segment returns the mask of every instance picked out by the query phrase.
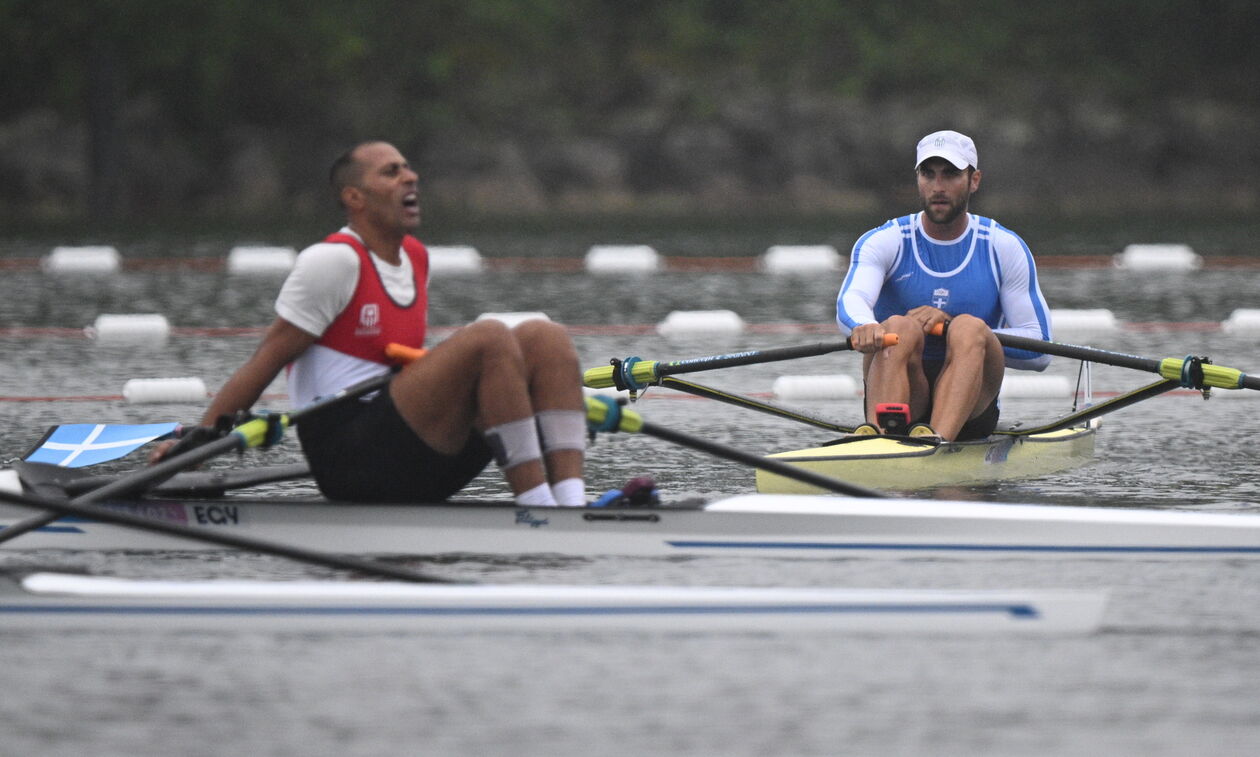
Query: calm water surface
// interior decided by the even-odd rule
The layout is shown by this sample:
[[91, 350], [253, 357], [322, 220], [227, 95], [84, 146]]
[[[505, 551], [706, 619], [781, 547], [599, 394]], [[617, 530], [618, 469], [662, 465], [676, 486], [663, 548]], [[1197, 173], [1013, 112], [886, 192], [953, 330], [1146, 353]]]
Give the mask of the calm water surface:
[[[1109, 588], [1112, 598], [1102, 633], [1088, 637], [986, 638], [936, 636], [614, 633], [347, 634], [0, 632], [2, 754], [512, 755], [673, 754], [718, 755], [1250, 755], [1260, 747], [1255, 705], [1260, 699], [1260, 565], [1246, 561], [989, 560], [515, 559], [466, 557], [417, 560], [416, 566], [443, 575], [484, 581], [964, 588]], [[277, 282], [186, 271], [126, 273], [106, 280], [51, 279], [37, 272], [6, 271], [0, 279], [0, 412], [0, 456], [11, 460], [56, 422], [196, 420], [201, 408], [191, 405], [128, 405], [116, 400], [11, 401], [13, 397], [118, 395], [127, 378], [197, 376], [215, 389], [252, 350], [256, 336], [178, 336], [159, 349], [110, 349], [77, 337], [14, 332], [13, 327], [83, 327], [101, 313], [161, 312], [177, 327], [255, 327], [268, 323]], [[1094, 464], [1053, 477], [948, 492], [952, 496], [998, 501], [1259, 511], [1260, 489], [1250, 442], [1257, 437], [1259, 400], [1221, 392], [1210, 402], [1179, 392], [1105, 418]], [[485, 312], [544, 310], [556, 321], [585, 326], [655, 324], [673, 310], [733, 309], [751, 324], [828, 324], [839, 277], [794, 278], [715, 272], [612, 279], [579, 274], [501, 273], [434, 281], [431, 323], [458, 326]], [[1254, 304], [1260, 273], [1229, 271], [1139, 275], [1103, 270], [1043, 270], [1043, 288], [1053, 308], [1110, 308], [1121, 321], [1164, 326], [1059, 338], [1150, 357], [1211, 355], [1218, 363], [1260, 372], [1257, 336], [1230, 336], [1202, 325]], [[592, 494], [649, 470], [667, 493], [731, 494], [752, 490], [752, 472], [651, 438], [608, 436], [589, 450]], [[128, 576], [293, 578], [332, 575], [276, 558], [193, 553], [161, 554], [0, 554], [0, 568], [54, 567]], [[657, 389], [638, 408], [654, 422], [759, 453], [804, 446], [830, 437], [806, 427]], [[726, 343], [706, 338], [673, 343], [653, 335], [591, 336], [588, 328], [575, 337], [587, 367], [630, 355], [665, 359], [831, 339], [832, 335], [752, 333]], [[855, 355], [832, 356], [704, 374], [696, 380], [745, 393], [766, 393], [779, 374], [858, 373]], [[1046, 420], [1068, 409], [1067, 399], [1007, 401], [1004, 417]], [[1123, 391], [1155, 377], [1101, 366], [1093, 377], [1097, 392]], [[217, 465], [296, 460], [297, 446], [290, 442]], [[847, 421], [858, 417], [857, 400], [809, 403], [809, 411]], [[476, 496], [507, 497], [497, 476], [487, 473], [470, 488]], [[274, 485], [273, 495], [309, 494], [309, 484]], [[1076, 364], [1058, 359], [1050, 371], [1075, 378]], [[284, 406], [284, 386], [277, 382], [269, 402]]]

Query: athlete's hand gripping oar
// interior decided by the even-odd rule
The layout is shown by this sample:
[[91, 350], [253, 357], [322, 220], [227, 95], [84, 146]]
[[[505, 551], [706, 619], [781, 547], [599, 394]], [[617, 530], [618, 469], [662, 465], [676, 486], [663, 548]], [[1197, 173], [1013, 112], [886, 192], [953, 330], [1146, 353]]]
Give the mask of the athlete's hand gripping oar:
[[[583, 377], [584, 385], [593, 388], [611, 388], [636, 391], [656, 383], [664, 376], [677, 374], [810, 357], [853, 349], [849, 339], [841, 341], [761, 350], [754, 350], [665, 362], [655, 361], [645, 361], [637, 357], [629, 357], [624, 360], [614, 359], [609, 366], [603, 366], [586, 370]], [[896, 344], [898, 339], [896, 334], [885, 335], [885, 346]]]
[[1236, 369], [1215, 365], [1205, 358], [1196, 357], [1152, 359], [1088, 347], [1041, 340], [994, 332], [1000, 343], [1006, 347], [1144, 371], [1156, 374], [1168, 380], [1179, 381], [1183, 387], [1198, 389], [1211, 388], [1234, 389], [1246, 388], [1260, 390], [1260, 377], [1250, 376]]
[[[168, 479], [177, 473], [226, 452], [273, 444], [279, 440], [286, 428], [308, 415], [385, 387], [392, 378], [392, 373], [386, 373], [358, 383], [296, 411], [252, 419], [236, 427], [222, 437], [170, 456], [160, 462], [121, 477], [87, 493], [70, 500], [70, 504], [83, 504], [101, 501], [111, 497], [131, 497]], [[28, 518], [0, 532], [0, 543], [49, 524], [61, 517], [61, 513], [53, 511]]]
[[244, 536], [227, 531], [190, 526], [160, 520], [87, 503], [60, 501], [54, 499], [13, 493], [0, 490], [0, 501], [22, 506], [53, 511], [58, 516], [71, 515], [85, 519], [118, 525], [265, 554], [283, 557], [319, 566], [351, 571], [373, 576], [405, 581], [431, 583], [456, 583], [447, 579], [433, 577], [399, 566], [343, 555], [336, 555]]
[[822, 489], [852, 496], [881, 498], [889, 495], [874, 490], [841, 481], [776, 460], [760, 456], [652, 424], [644, 420], [636, 411], [623, 407], [614, 398], [598, 397], [586, 397], [588, 427], [593, 431], [642, 433], [717, 456], [729, 460], [797, 480]]

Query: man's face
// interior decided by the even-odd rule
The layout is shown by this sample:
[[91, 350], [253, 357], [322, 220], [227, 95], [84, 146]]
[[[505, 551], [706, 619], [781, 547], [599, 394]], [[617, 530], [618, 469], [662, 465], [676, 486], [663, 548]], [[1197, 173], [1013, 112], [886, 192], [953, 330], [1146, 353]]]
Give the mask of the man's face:
[[979, 187], [979, 171], [972, 169], [958, 169], [944, 158], [927, 158], [917, 169], [917, 186], [927, 220], [936, 224], [947, 225], [967, 211], [970, 196]]
[[394, 230], [413, 231], [419, 227], [421, 216], [417, 190], [418, 176], [400, 152], [392, 145], [385, 143], [372, 143], [358, 148], [355, 157], [362, 169], [361, 179], [353, 189], [359, 196], [353, 199], [361, 206], [361, 213], [373, 222]]

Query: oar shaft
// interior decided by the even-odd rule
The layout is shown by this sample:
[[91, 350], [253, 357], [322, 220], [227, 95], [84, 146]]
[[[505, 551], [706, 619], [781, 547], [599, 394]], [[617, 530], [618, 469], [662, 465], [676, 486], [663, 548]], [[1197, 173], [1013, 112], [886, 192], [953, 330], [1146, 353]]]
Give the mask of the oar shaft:
[[1158, 374], [1160, 370], [1160, 361], [1143, 357], [1082, 346], [1040, 340], [1021, 336], [995, 332], [1000, 343], [1006, 347], [1098, 363], [1134, 369]]
[[[1149, 372], [1170, 380], [1180, 380], [1187, 360], [1176, 358], [1153, 359], [1089, 347], [1040, 340], [1002, 333], [995, 333], [1002, 346]], [[1227, 389], [1247, 388], [1260, 391], [1260, 377], [1249, 376], [1237, 369], [1206, 363], [1201, 364], [1203, 386]]]
[[[670, 361], [636, 361], [629, 366], [628, 375], [623, 375], [628, 384], [648, 385], [654, 383], [664, 376], [817, 356], [852, 349], [850, 339], [840, 341], [748, 351]], [[609, 388], [617, 385], [618, 366], [602, 366], [584, 371], [584, 385], [593, 388]], [[895, 344], [898, 338], [894, 333], [885, 337], [885, 344]]]
[[[268, 422], [265, 418], [256, 418], [240, 425], [227, 435], [130, 474], [118, 480], [75, 498], [74, 502], [98, 502], [111, 497], [129, 496], [144, 491], [183, 470], [226, 452], [256, 447], [265, 444], [270, 433]], [[295, 424], [305, 417], [335, 404], [353, 399], [385, 387], [393, 377], [390, 372], [360, 382], [283, 416], [279, 421], [285, 427]]]
[[882, 498], [888, 496], [880, 492], [845, 482], [773, 459], [757, 455], [649, 423], [644, 421], [639, 431], [648, 435], [711, 454], [722, 458], [789, 478], [829, 491], [852, 496]]
[[887, 496], [881, 492], [851, 484], [773, 459], [757, 455], [646, 422], [637, 411], [621, 407], [614, 402], [605, 398], [587, 397], [586, 402], [588, 424], [593, 431], [617, 431], [629, 433], [643, 433], [720, 457], [806, 483], [818, 488], [852, 496], [883, 498]]
[[664, 377], [660, 383], [664, 387], [744, 408], [758, 411], [784, 419], [803, 423], [830, 431], [841, 433], [851, 433], [854, 429], [831, 420], [820, 418], [796, 409], [721, 390], [691, 381], [672, 377]]

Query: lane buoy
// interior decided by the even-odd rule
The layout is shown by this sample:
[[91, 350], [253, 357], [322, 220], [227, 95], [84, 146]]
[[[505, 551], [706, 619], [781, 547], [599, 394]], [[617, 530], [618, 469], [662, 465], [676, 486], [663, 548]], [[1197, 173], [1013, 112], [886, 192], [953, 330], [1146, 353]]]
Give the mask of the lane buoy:
[[294, 266], [297, 255], [297, 251], [290, 247], [250, 245], [238, 245], [231, 249], [227, 258], [226, 269], [230, 275], [278, 275], [287, 274]]
[[841, 270], [841, 256], [832, 245], [776, 245], [769, 248], [761, 257], [761, 267], [767, 272], [779, 274], [809, 274]]
[[817, 400], [850, 399], [858, 396], [857, 383], [853, 377], [841, 374], [835, 375], [788, 375], [777, 377], [772, 386], [772, 392], [778, 398], [788, 400]]
[[181, 403], [201, 403], [209, 396], [203, 379], [192, 377], [174, 378], [130, 379], [124, 384], [123, 397], [129, 404]]
[[1126, 270], [1139, 271], [1192, 271], [1202, 268], [1202, 259], [1190, 246], [1183, 244], [1130, 244], [1114, 258], [1115, 266]]
[[588, 272], [597, 274], [608, 273], [629, 274], [636, 273], [642, 274], [657, 272], [661, 266], [660, 256], [655, 249], [647, 245], [594, 245], [588, 251], [584, 260], [585, 267]]
[[156, 346], [165, 344], [171, 334], [171, 327], [165, 316], [158, 314], [102, 314], [97, 317], [91, 326], [85, 327], [84, 332], [89, 338], [102, 345], [147, 345]]
[[481, 273], [484, 269], [484, 262], [482, 256], [473, 246], [428, 246], [430, 273], [438, 275], [464, 275]]
[[118, 272], [121, 266], [121, 258], [116, 248], [112, 246], [98, 245], [100, 246], [57, 246], [41, 260], [41, 268], [45, 273], [58, 274], [110, 274]]
[[675, 338], [693, 335], [712, 335], [731, 336], [743, 333], [745, 329], [745, 322], [738, 314], [730, 310], [708, 310], [704, 311], [673, 311], [655, 327], [659, 334], [668, 338]]

